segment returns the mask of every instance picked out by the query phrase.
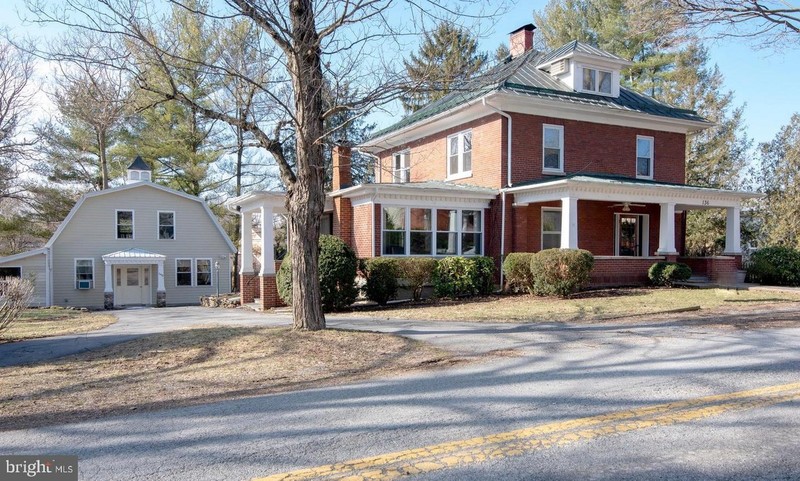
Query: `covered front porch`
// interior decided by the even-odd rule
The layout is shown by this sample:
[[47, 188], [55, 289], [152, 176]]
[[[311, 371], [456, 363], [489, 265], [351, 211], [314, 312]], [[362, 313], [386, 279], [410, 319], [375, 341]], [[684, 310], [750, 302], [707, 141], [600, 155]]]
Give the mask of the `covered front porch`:
[[[166, 259], [164, 255], [136, 248], [132, 248], [107, 254], [102, 256], [104, 267], [104, 309], [111, 309], [122, 306], [151, 305], [158, 307], [166, 307], [166, 292], [164, 278], [164, 266]], [[153, 293], [153, 285], [155, 285], [155, 303]], [[156, 276], [155, 283], [152, 279], [154, 271]]]
[[[586, 249], [595, 256], [595, 267], [591, 278], [594, 285], [640, 283], [647, 281], [647, 270], [653, 263], [663, 260], [687, 262], [695, 271], [701, 267], [711, 280], [720, 281], [721, 277], [734, 276], [741, 263], [740, 217], [742, 200], [759, 196], [759, 194], [596, 175], [575, 175], [511, 188], [506, 191], [513, 195], [512, 215], [515, 227], [512, 241], [513, 251], [536, 251], [547, 248]], [[678, 258], [684, 252], [685, 226], [685, 212], [692, 209], [713, 209], [726, 209], [726, 244], [723, 256], [704, 259], [702, 263], [692, 259]]]

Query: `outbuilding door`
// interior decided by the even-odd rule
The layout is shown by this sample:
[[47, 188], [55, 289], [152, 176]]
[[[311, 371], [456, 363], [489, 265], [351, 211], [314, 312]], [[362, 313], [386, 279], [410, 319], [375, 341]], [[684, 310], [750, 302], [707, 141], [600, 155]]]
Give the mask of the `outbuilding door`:
[[115, 268], [115, 290], [114, 297], [115, 305], [120, 306], [145, 305], [151, 304], [150, 266], [132, 265], [122, 265]]

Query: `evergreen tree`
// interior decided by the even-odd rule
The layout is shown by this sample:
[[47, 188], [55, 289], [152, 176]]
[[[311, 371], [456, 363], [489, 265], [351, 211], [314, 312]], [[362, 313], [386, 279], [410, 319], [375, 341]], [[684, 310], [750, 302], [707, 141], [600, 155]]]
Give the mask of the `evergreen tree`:
[[177, 190], [196, 196], [209, 193], [221, 185], [219, 179], [215, 178], [213, 168], [215, 163], [223, 155], [216, 123], [202, 115], [197, 106], [213, 106], [213, 97], [219, 86], [214, 75], [201, 66], [214, 64], [218, 52], [212, 47], [216, 34], [205, 15], [196, 15], [193, 11], [204, 12], [208, 10], [208, 2], [198, 1], [187, 2], [187, 6], [173, 6], [169, 21], [170, 35], [177, 37], [176, 45], [168, 47], [175, 49], [175, 67], [169, 80], [154, 68], [150, 73], [151, 77], [147, 82], [156, 85], [163, 82], [174, 82], [177, 87], [192, 102], [184, 103], [166, 101], [145, 91], [137, 91], [137, 103], [140, 113], [131, 123], [127, 138], [127, 156], [132, 158], [139, 154], [154, 167], [154, 178]]
[[800, 250], [800, 113], [794, 113], [788, 124], [781, 128], [773, 140], [760, 145], [760, 154], [755, 177], [756, 187], [767, 196], [758, 203], [755, 215], [762, 229], [762, 238], [769, 245], [784, 245]]
[[417, 54], [412, 53], [409, 60], [404, 61], [410, 84], [402, 100], [406, 112], [413, 112], [431, 102], [443, 97], [455, 87], [477, 74], [487, 61], [487, 54], [478, 51], [478, 40], [470, 32], [449, 22], [441, 22], [433, 32], [426, 34]]

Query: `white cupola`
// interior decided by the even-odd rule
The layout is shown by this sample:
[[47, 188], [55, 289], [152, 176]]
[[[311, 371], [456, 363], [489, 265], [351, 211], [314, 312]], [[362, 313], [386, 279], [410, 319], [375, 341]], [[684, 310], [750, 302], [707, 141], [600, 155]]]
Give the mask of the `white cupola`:
[[151, 167], [138, 155], [133, 162], [128, 167], [128, 176], [127, 178], [128, 182], [151, 181], [152, 173]]
[[577, 92], [619, 98], [620, 86], [620, 71], [634, 63], [623, 58], [600, 49], [576, 40], [565, 45], [547, 54], [538, 61], [537, 68], [546, 71], [559, 80]]

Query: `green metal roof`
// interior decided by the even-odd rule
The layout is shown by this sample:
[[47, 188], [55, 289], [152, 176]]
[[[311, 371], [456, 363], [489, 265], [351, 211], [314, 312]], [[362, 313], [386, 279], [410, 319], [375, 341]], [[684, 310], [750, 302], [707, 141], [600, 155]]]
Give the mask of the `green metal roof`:
[[[645, 114], [681, 120], [700, 122], [709, 122], [694, 111], [674, 107], [645, 95], [620, 86], [620, 95], [616, 98], [577, 92], [537, 67], [543, 60], [553, 55], [531, 50], [521, 55], [499, 64], [467, 82], [441, 98], [410, 114], [394, 124], [375, 133], [368, 142], [468, 103], [494, 91], [577, 104], [607, 108], [611, 110]], [[559, 56], [568, 51], [589, 46], [578, 42], [572, 42], [557, 49], [553, 53], [564, 50]], [[619, 58], [608, 53], [604, 53], [611, 58]], [[593, 50], [602, 51], [591, 46]]]

